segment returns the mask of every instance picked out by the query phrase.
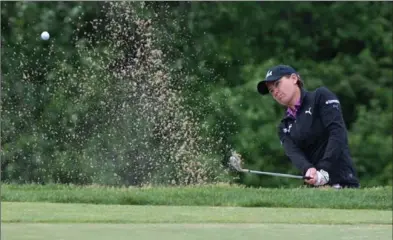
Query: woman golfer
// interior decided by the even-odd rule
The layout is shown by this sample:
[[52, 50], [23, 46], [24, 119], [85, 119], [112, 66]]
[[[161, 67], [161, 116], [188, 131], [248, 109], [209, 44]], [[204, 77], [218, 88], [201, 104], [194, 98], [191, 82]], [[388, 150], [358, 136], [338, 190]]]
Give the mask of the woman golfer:
[[350, 153], [347, 137], [347, 130], [342, 115], [340, 103], [337, 97], [327, 87], [320, 87], [313, 91], [306, 91], [303, 87], [303, 83], [299, 75], [292, 67], [284, 65], [278, 65], [268, 70], [266, 78], [257, 85], [258, 92], [263, 95], [270, 93], [273, 98], [280, 104], [288, 108], [278, 127], [278, 135], [285, 152], [295, 167], [299, 169], [304, 176], [310, 177], [310, 179], [304, 181], [313, 186], [322, 186], [326, 185], [338, 188], [349, 187], [359, 188], [360, 186]]

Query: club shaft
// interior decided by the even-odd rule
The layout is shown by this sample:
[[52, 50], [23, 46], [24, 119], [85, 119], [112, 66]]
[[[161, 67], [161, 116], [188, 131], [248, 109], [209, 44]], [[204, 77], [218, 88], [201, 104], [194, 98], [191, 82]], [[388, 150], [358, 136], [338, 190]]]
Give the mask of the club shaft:
[[284, 177], [300, 179], [304, 179], [304, 177], [303, 176], [288, 174], [277, 173], [269, 172], [265, 172], [252, 170], [246, 169], [242, 169], [243, 172], [247, 172], [250, 173], [266, 175], [275, 176]]

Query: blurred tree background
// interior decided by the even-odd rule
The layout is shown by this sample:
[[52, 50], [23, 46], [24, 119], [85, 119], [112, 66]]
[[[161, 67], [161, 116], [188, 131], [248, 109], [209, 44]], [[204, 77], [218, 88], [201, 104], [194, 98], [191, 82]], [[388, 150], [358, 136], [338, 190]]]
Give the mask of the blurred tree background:
[[[351, 150], [362, 186], [392, 185], [392, 106], [393, 54], [392, 31], [393, 13], [392, 4], [387, 2], [159, 2], [110, 4], [106, 2], [1, 2], [1, 181], [17, 183], [56, 183], [130, 185], [166, 182], [172, 184], [200, 182], [229, 181], [224, 163], [225, 155], [230, 149], [236, 149], [245, 158], [244, 167], [259, 170], [299, 174], [284, 155], [277, 136], [276, 127], [285, 110], [279, 106], [269, 97], [261, 97], [256, 90], [256, 85], [270, 66], [282, 63], [291, 65], [300, 72], [308, 91], [325, 85], [337, 94], [342, 104], [348, 129]], [[143, 115], [137, 106], [145, 96], [159, 91], [153, 87], [159, 83], [182, 97], [182, 113], [161, 116], [153, 107]], [[250, 186], [277, 187], [303, 184], [295, 181], [265, 176], [241, 175], [235, 181]], [[143, 85], [153, 80], [154, 76], [162, 76], [147, 90], [139, 90], [132, 96], [129, 85]], [[190, 148], [201, 154], [180, 150], [197, 143], [184, 138], [194, 133], [201, 146]], [[42, 31], [48, 31], [52, 36], [47, 42], [38, 38]], [[158, 159], [173, 158], [179, 161], [174, 164], [161, 164]], [[167, 137], [175, 131], [184, 137]], [[190, 116], [195, 120], [195, 125], [187, 123]], [[141, 51], [158, 61], [148, 60]], [[152, 25], [152, 30], [147, 30], [144, 24]], [[159, 101], [151, 96], [150, 103]], [[163, 125], [170, 128], [163, 133]], [[162, 54], [157, 54], [153, 49], [159, 49]], [[175, 144], [173, 139], [184, 139]], [[215, 170], [204, 171], [209, 166]], [[164, 68], [158, 68], [162, 60]], [[171, 107], [176, 111], [176, 104]]]

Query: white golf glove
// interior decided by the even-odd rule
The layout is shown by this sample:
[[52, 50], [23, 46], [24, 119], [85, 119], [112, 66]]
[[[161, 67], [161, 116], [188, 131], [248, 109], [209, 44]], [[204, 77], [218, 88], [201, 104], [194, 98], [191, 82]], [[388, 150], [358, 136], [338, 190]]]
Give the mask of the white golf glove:
[[317, 186], [322, 186], [328, 183], [329, 181], [329, 176], [328, 172], [327, 172], [322, 169], [318, 171], [317, 172], [317, 179], [314, 185]]

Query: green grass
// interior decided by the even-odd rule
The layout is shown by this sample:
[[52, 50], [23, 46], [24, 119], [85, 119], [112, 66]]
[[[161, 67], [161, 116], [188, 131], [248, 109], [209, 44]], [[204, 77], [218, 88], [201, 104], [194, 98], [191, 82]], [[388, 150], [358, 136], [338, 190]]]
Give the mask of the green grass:
[[13, 240], [64, 240], [68, 239], [77, 240], [128, 240], [132, 239], [143, 240], [216, 240], [220, 239], [231, 240], [251, 239], [274, 240], [286, 239], [295, 240], [314, 240], [318, 239], [351, 240], [388, 240], [392, 239], [392, 235], [391, 226], [383, 225], [366, 225], [358, 226], [348, 225], [344, 226], [338, 225], [312, 225], [272, 224], [162, 224], [151, 224], [147, 225], [143, 224], [2, 224], [2, 239]]
[[2, 202], [2, 222], [45, 223], [285, 223], [308, 224], [392, 224], [392, 216], [391, 211], [385, 210], [358, 210], [336, 209], [310, 209], [288, 208], [260, 208], [226, 207], [190, 206], [147, 206], [80, 204], [44, 203], [14, 202]]
[[124, 205], [165, 205], [188, 206], [226, 206], [259, 207], [314, 208], [351, 209], [377, 209], [392, 210], [392, 187], [387, 187], [360, 189], [340, 189], [342, 190], [328, 189], [296, 188], [292, 189], [266, 189], [246, 188], [238, 186], [219, 185], [207, 186], [169, 187], [120, 188], [96, 186], [87, 186], [83, 187], [77, 186], [55, 185], [11, 185], [3, 184], [1, 188], [1, 200], [12, 202], [38, 202], [71, 203], [113, 204]]
[[150, 240], [158, 239], [169, 240], [210, 240], [224, 239], [228, 240], [249, 239], [260, 239], [267, 240], [280, 239], [303, 240], [328, 239], [342, 240], [381, 239], [392, 239], [392, 216], [391, 211], [385, 210], [314, 209], [278, 208], [250, 208], [228, 207], [190, 206], [150, 206], [118, 205], [75, 204], [27, 202], [2, 202], [2, 239], [13, 240], [51, 240], [55, 239], [92, 240], [115, 239], [120, 240], [127, 239]]
[[13, 240], [42, 240], [65, 239], [81, 240], [126, 239], [151, 240], [157, 239], [174, 240], [261, 239], [265, 240], [282, 239], [301, 240], [332, 239], [339, 240], [392, 239], [392, 187], [387, 187], [364, 189], [310, 189], [306, 188], [286, 189], [256, 189], [225, 185], [176, 187], [115, 188], [98, 186], [34, 185], [1, 185], [2, 239]]

